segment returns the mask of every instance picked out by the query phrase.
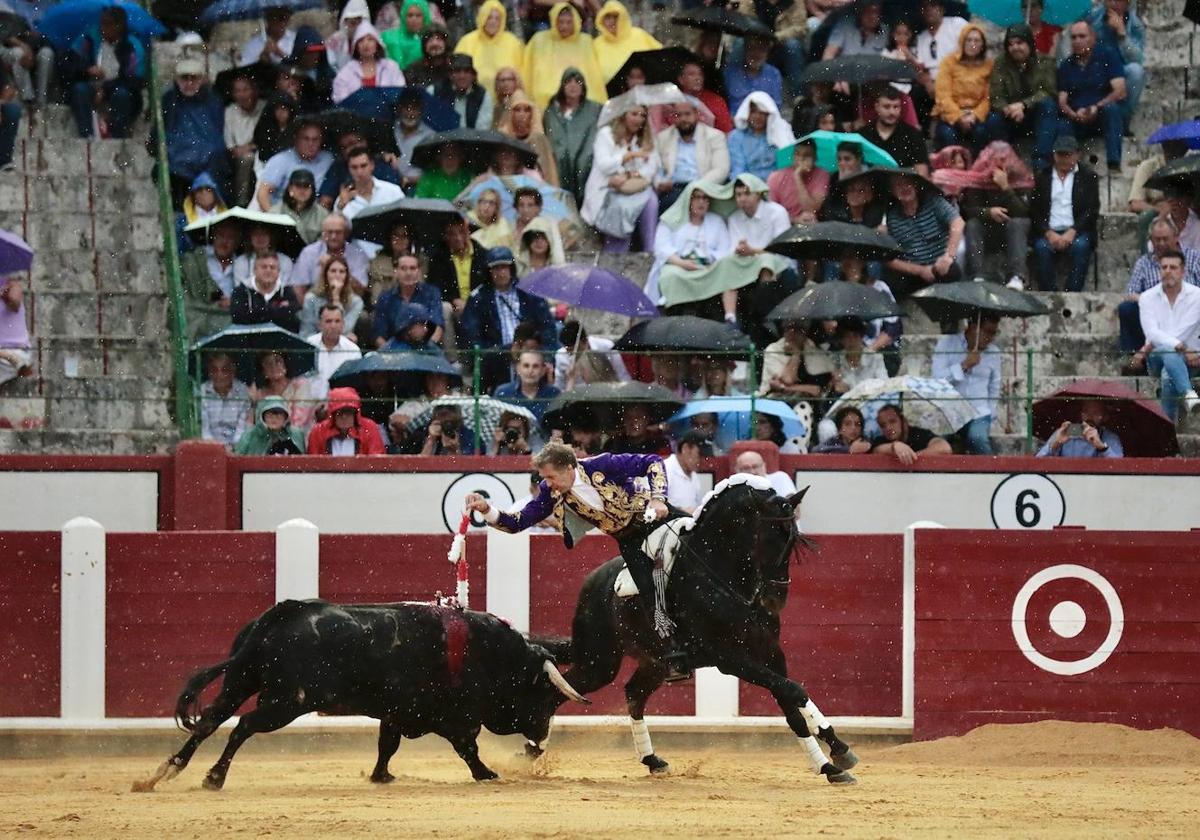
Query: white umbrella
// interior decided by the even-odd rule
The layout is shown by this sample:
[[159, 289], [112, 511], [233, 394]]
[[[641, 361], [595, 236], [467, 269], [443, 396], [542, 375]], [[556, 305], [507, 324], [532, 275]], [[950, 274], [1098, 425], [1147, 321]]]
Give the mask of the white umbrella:
[[861, 383], [840, 397], [827, 412], [826, 419], [832, 419], [841, 408], [853, 405], [864, 414], [864, 436], [869, 438], [880, 434], [876, 418], [879, 409], [888, 404], [899, 406], [910, 425], [925, 428], [938, 435], [952, 434], [974, 419], [976, 413], [970, 403], [945, 380], [907, 375], [885, 379], [872, 379]]
[[667, 82], [653, 85], [639, 85], [620, 95], [609, 99], [602, 108], [598, 122], [601, 126], [606, 125], [632, 109], [641, 106], [648, 107], [673, 104], [690, 100], [676, 84]]

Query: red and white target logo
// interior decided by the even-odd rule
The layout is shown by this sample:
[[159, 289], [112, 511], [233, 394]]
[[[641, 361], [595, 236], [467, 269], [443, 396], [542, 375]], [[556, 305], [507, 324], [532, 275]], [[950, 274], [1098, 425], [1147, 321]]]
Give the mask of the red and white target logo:
[[[1109, 658], [1119, 644], [1124, 628], [1124, 610], [1117, 592], [1105, 577], [1092, 569], [1075, 564], [1062, 564], [1045, 568], [1031, 576], [1021, 588], [1014, 601], [1012, 612], [1012, 631], [1020, 651], [1034, 665], [1051, 673], [1067, 676], [1082, 674], [1098, 667]], [[1098, 644], [1094, 640], [1098, 634], [1089, 631], [1083, 638], [1092, 638], [1094, 647], [1090, 653], [1078, 659], [1060, 659], [1046, 654], [1031, 641], [1030, 626], [1042, 627], [1048, 622], [1049, 637], [1064, 640], [1075, 640], [1104, 618], [1098, 613], [1102, 608], [1096, 597], [1097, 592], [1108, 613], [1108, 632]], [[1038, 605], [1037, 614], [1046, 607], [1045, 599], [1036, 597], [1050, 585], [1054, 590], [1053, 605], [1049, 607], [1047, 622], [1030, 617], [1031, 600]], [[1057, 581], [1073, 581], [1073, 586], [1086, 585], [1076, 596], [1063, 595], [1064, 589]], [[1080, 604], [1080, 600], [1091, 603], [1091, 611]]]

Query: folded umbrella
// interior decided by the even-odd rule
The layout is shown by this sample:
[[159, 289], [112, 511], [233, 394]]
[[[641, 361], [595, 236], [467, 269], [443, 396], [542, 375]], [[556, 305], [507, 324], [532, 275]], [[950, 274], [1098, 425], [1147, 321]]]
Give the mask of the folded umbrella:
[[1013, 289], [988, 281], [972, 281], [968, 280], [949, 283], [937, 283], [919, 290], [910, 297], [932, 320], [941, 321], [974, 317], [977, 313], [985, 311], [1008, 317], [1026, 317], [1048, 314], [1051, 309], [1030, 293]]
[[128, 32], [145, 40], [165, 35], [167, 30], [162, 24], [138, 4], [127, 0], [66, 0], [46, 10], [37, 22], [37, 31], [46, 36], [58, 51], [66, 50], [78, 36], [98, 25], [101, 10], [110, 7], [120, 7], [126, 11]]
[[672, 391], [659, 384], [634, 381], [622, 382], [600, 382], [580, 385], [555, 397], [548, 406], [543, 421], [544, 428], [565, 428], [580, 418], [586, 418], [602, 427], [615, 427], [616, 415], [619, 408], [625, 405], [637, 404], [646, 408], [651, 424], [664, 422], [684, 404], [684, 400]]
[[464, 166], [472, 171], [482, 172], [489, 167], [497, 150], [504, 148], [517, 152], [522, 167], [533, 168], [537, 166], [537, 152], [528, 144], [495, 131], [459, 128], [443, 132], [416, 145], [412, 154], [412, 165], [424, 169], [437, 169], [437, 151], [444, 145], [454, 143], [462, 148]]
[[322, 5], [321, 0], [218, 0], [204, 10], [199, 19], [201, 25], [210, 26], [223, 21], [260, 19], [268, 8], [283, 8], [293, 12], [315, 8]]
[[32, 248], [23, 238], [12, 232], [0, 230], [0, 276], [30, 269], [34, 253]]
[[392, 227], [398, 224], [406, 224], [412, 237], [427, 246], [431, 246], [439, 242], [447, 225], [463, 219], [461, 212], [450, 202], [443, 199], [418, 199], [404, 198], [387, 204], [370, 206], [355, 216], [353, 223], [353, 234], [355, 238], [382, 245], [388, 242]]
[[1104, 405], [1107, 416], [1106, 427], [1118, 435], [1125, 455], [1129, 457], [1171, 457], [1178, 454], [1178, 443], [1175, 426], [1157, 402], [1143, 397], [1122, 384], [1098, 379], [1085, 379], [1058, 390], [1048, 397], [1036, 401], [1033, 406], [1033, 429], [1036, 436], [1046, 441], [1065, 422], [1079, 422], [1081, 403], [1088, 400], [1100, 400]]
[[236, 361], [238, 379], [248, 383], [256, 382], [260, 376], [258, 358], [260, 354], [270, 351], [278, 352], [284, 357], [288, 377], [298, 377], [315, 369], [316, 348], [298, 336], [273, 324], [247, 324], [230, 326], [193, 344], [190, 350], [191, 375], [203, 378], [208, 376], [204, 359], [206, 354], [217, 352], [228, 352]]
[[441, 355], [433, 353], [409, 352], [372, 351], [357, 359], [346, 362], [339, 366], [329, 380], [330, 387], [353, 387], [361, 394], [367, 393], [366, 379], [369, 374], [382, 373], [388, 377], [390, 391], [400, 397], [419, 396], [423, 391], [423, 375], [429, 373], [443, 374], [455, 381], [453, 387], [461, 386], [461, 376], [452, 364]]
[[767, 251], [798, 260], [838, 260], [848, 251], [866, 261], [878, 261], [894, 259], [902, 253], [902, 249], [892, 237], [865, 226], [846, 222], [827, 221], [804, 226], [793, 226], [766, 246]]
[[673, 46], [658, 49], [637, 51], [633, 52], [607, 84], [607, 91], [610, 97], [615, 97], [624, 91], [623, 85], [626, 74], [632, 69], [640, 67], [645, 75], [645, 85], [651, 85], [668, 82], [674, 83], [678, 78], [684, 64], [700, 61], [693, 51], [681, 46]]
[[436, 132], [458, 129], [462, 120], [451, 104], [422, 88], [410, 87], [363, 87], [341, 101], [340, 107], [388, 125], [394, 124], [396, 117], [396, 105], [404, 95], [419, 95], [422, 105], [422, 121]]
[[770, 322], [818, 320], [835, 320], [845, 317], [855, 317], [869, 321], [903, 314], [903, 308], [889, 295], [870, 286], [838, 280], [809, 285], [786, 298], [768, 313], [766, 320]]
[[620, 352], [644, 353], [682, 351], [705, 351], [722, 353], [747, 354], [752, 348], [751, 339], [731, 324], [690, 316], [665, 316], [634, 325], [615, 343], [615, 349]]
[[192, 241], [199, 245], [207, 244], [213, 227], [232, 219], [238, 226], [244, 239], [249, 228], [256, 225], [264, 226], [270, 229], [276, 249], [295, 259], [306, 244], [298, 232], [294, 219], [287, 215], [271, 213], [240, 207], [233, 207], [215, 215], [192, 223], [185, 227], [184, 231]]
[[916, 79], [916, 70], [907, 62], [875, 55], [857, 54], [859, 55], [840, 56], [808, 65], [800, 75], [800, 84], [807, 85], [816, 82], [824, 82], [829, 83], [842, 82], [859, 85], [877, 81], [910, 81]]
[[721, 6], [710, 6], [671, 16], [671, 22], [687, 27], [707, 31], [721, 32], [740, 37], [758, 37], [774, 40], [775, 36], [773, 30], [754, 17], [747, 16]]
[[762, 398], [742, 397], [716, 397], [691, 401], [668, 420], [676, 437], [685, 431], [691, 418], [697, 415], [711, 413], [717, 415], [719, 424], [716, 441], [719, 446], [726, 449], [734, 441], [752, 438], [755, 430], [751, 426], [751, 415], [767, 415], [779, 418], [782, 422], [782, 430], [788, 439], [802, 437], [808, 432], [804, 423], [797, 415], [793, 407], [782, 401]]
[[899, 406], [910, 425], [925, 428], [937, 435], [953, 434], [975, 418], [975, 411], [971, 403], [956, 391], [953, 386], [944, 380], [913, 376], [901, 376], [888, 379], [875, 379], [862, 382], [841, 396], [830, 408], [825, 417], [832, 419], [843, 407], [856, 406], [864, 415], [864, 437], [874, 437], [880, 434], [876, 416], [880, 408], [890, 404]]
[[520, 288], [525, 292], [565, 302], [573, 306], [602, 311], [639, 318], [657, 318], [659, 313], [653, 303], [633, 281], [601, 267], [584, 264], [568, 264], [559, 266], [551, 266], [532, 272], [520, 280]]
[[792, 165], [795, 145], [810, 140], [816, 145], [816, 165], [832, 173], [837, 173], [836, 153], [839, 145], [847, 142], [857, 144], [862, 150], [864, 163], [871, 167], [897, 168], [898, 164], [889, 153], [857, 133], [817, 130], [797, 139], [796, 143], [785, 146], [776, 152], [775, 168], [782, 169]]
[[1181, 141], [1187, 143], [1190, 150], [1200, 149], [1200, 118], [1159, 127], [1146, 141], [1149, 145], [1171, 141]]

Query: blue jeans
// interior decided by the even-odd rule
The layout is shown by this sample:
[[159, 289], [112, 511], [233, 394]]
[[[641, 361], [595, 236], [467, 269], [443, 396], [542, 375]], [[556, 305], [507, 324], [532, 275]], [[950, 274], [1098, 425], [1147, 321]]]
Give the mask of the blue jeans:
[[[142, 108], [142, 94], [132, 91], [120, 82], [106, 82], [103, 86], [103, 97], [108, 109], [109, 136], [113, 138], [128, 138], [130, 125]], [[93, 91], [93, 82], [81, 81], [72, 84], [70, 96], [70, 106], [81, 137], [88, 138], [92, 137]]]
[[1038, 284], [1041, 291], [1058, 291], [1058, 286], [1054, 262], [1057, 253], [1066, 253], [1070, 260], [1070, 267], [1064, 290], [1071, 292], [1078, 292], [1083, 290], [1091, 260], [1093, 246], [1091, 237], [1088, 233], [1079, 232], [1070, 246], [1063, 252], [1054, 251], [1045, 237], [1040, 237], [1034, 241], [1033, 248], [1038, 278]]
[[1109, 165], [1120, 165], [1122, 158], [1122, 142], [1124, 126], [1124, 114], [1120, 102], [1101, 107], [1095, 120], [1089, 123], [1075, 123], [1060, 115], [1058, 119], [1058, 126], [1053, 136], [1073, 132], [1077, 139], [1082, 142], [1093, 137], [1102, 136], [1105, 140], [1106, 160]]
[[12, 161], [21, 117], [23, 109], [19, 102], [8, 102], [0, 106], [0, 167], [6, 166]]
[[1031, 114], [1027, 112], [1024, 120], [1018, 123], [1006, 118], [1000, 110], [991, 111], [985, 124], [988, 141], [999, 140], [1010, 142], [1018, 138], [1031, 136], [1033, 140], [1033, 162], [1035, 171], [1049, 164], [1054, 140], [1059, 130], [1059, 110], [1056, 100], [1052, 97], [1048, 97], [1035, 106]]
[[1123, 352], [1132, 353], [1140, 349], [1145, 343], [1145, 337], [1140, 322], [1140, 313], [1138, 301], [1123, 301], [1118, 304], [1117, 310], [1120, 326], [1120, 332], [1119, 347]]
[[1148, 371], [1151, 376], [1162, 377], [1160, 400], [1163, 409], [1171, 420], [1175, 420], [1178, 400], [1192, 390], [1190, 374], [1183, 354], [1172, 351], [1156, 351], [1147, 358]]
[[975, 155], [988, 141], [988, 135], [987, 122], [976, 122], [969, 130], [965, 132], [950, 124], [939, 119], [934, 124], [934, 145], [936, 149], [941, 149], [947, 146], [954, 145], [967, 146]]
[[975, 418], [960, 430], [963, 437], [969, 454], [984, 455], [992, 455], [993, 451], [990, 441], [989, 433], [993, 418], [989, 415]]

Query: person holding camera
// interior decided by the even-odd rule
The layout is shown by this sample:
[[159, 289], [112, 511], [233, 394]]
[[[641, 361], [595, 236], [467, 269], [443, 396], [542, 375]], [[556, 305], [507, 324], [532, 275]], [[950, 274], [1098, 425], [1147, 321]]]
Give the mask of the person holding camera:
[[1080, 423], [1064, 421], [1035, 455], [1039, 457], [1124, 458], [1122, 443], [1118, 435], [1106, 427], [1107, 411], [1103, 402], [1096, 399], [1084, 400], [1080, 405]]
[[421, 451], [417, 454], [424, 456], [460, 455], [475, 455], [474, 434], [464, 427], [460, 410], [456, 405], [442, 405], [434, 409]]
[[494, 433], [492, 455], [528, 455], [532, 452], [529, 442], [531, 436], [529, 422], [525, 417], [512, 412], [504, 412], [501, 416], [500, 424]]

